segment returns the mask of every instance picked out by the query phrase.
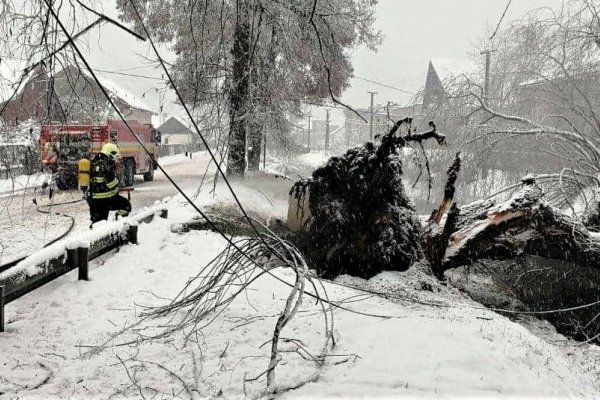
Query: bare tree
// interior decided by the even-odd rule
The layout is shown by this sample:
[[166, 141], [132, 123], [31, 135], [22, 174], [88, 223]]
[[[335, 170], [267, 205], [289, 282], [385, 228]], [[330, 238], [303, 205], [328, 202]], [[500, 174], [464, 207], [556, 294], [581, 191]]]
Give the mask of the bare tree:
[[[600, 56], [598, 37], [600, 30], [598, 11], [594, 2], [586, 0], [566, 1], [560, 10], [545, 8], [532, 11], [525, 18], [515, 22], [496, 36], [494, 59], [490, 73], [490, 91], [486, 94], [482, 84], [470, 78], [463, 79], [454, 86], [453, 99], [470, 104], [462, 113], [473, 135], [467, 142], [482, 140], [487, 147], [496, 149], [496, 154], [506, 161], [503, 168], [522, 175], [526, 171], [547, 173], [546, 180], [554, 184], [555, 192], [548, 196], [566, 205], [583, 188], [598, 184], [600, 169], [600, 116], [598, 112], [600, 101], [600, 91], [595, 83], [599, 78]], [[494, 162], [495, 157], [488, 157], [488, 162]]]

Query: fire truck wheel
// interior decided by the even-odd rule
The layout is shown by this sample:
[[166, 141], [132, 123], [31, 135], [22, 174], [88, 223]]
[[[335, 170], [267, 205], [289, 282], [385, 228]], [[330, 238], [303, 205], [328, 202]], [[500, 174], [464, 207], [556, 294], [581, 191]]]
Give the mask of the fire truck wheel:
[[133, 186], [134, 182], [135, 166], [134, 161], [128, 159], [124, 161], [124, 164], [123, 169], [124, 167], [123, 176], [123, 182], [124, 186], [128, 187]]
[[149, 181], [153, 181], [154, 177], [154, 168], [151, 167], [147, 172], [143, 174], [144, 181], [148, 182]]
[[77, 188], [78, 183], [77, 181], [77, 177], [72, 174], [64, 173], [62, 174], [58, 174], [55, 179], [56, 185], [59, 190], [69, 190]]

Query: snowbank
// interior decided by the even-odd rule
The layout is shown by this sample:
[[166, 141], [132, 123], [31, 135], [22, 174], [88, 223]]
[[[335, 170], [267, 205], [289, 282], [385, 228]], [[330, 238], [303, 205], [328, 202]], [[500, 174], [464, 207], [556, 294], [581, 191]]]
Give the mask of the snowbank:
[[332, 155], [330, 152], [322, 151], [311, 151], [311, 152], [304, 154], [298, 156], [297, 159], [302, 163], [309, 166], [313, 169], [317, 169], [318, 167], [323, 166]]

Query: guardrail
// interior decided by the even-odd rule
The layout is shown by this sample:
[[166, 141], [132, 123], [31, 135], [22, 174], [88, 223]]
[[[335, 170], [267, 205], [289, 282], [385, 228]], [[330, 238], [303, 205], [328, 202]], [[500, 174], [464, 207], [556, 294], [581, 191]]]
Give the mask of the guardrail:
[[168, 218], [168, 211], [165, 204], [161, 204], [130, 217], [98, 226], [94, 229], [77, 236], [64, 239], [23, 259], [0, 266], [0, 332], [4, 332], [5, 324], [5, 305], [75, 269], [79, 269], [78, 280], [89, 280], [89, 261], [127, 243], [137, 244], [138, 223], [150, 223], [156, 215], [162, 218]]

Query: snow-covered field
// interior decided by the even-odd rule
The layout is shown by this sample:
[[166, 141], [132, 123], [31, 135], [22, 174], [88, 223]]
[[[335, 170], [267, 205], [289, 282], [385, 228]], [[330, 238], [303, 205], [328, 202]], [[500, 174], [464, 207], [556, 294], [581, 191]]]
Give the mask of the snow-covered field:
[[[165, 304], [223, 248], [225, 241], [213, 232], [172, 233], [171, 226], [187, 221], [196, 214], [177, 197], [171, 200], [169, 218], [140, 226], [139, 244], [124, 247], [114, 254], [92, 262], [90, 282], [78, 282], [75, 271], [8, 305], [6, 333], [0, 334], [0, 399], [107, 398], [242, 398], [257, 394], [265, 385], [264, 375], [250, 382], [267, 369], [272, 331], [291, 289], [272, 277], [262, 276], [227, 309], [219, 310], [197, 335], [188, 331], [142, 343], [119, 345], [155, 330], [133, 332], [111, 339], [111, 335], [140, 319], [144, 306]], [[569, 342], [543, 323], [527, 328], [484, 308], [450, 287], [442, 286], [416, 267], [404, 273], [385, 272], [368, 281], [347, 277], [325, 283], [330, 299], [350, 310], [335, 309], [335, 344], [321, 369], [297, 345], [302, 344], [310, 354], [318, 354], [323, 344], [324, 323], [320, 305], [306, 298], [297, 315], [282, 332], [282, 358], [276, 370], [276, 384], [299, 388], [282, 393], [282, 398], [474, 398], [600, 398], [600, 368], [597, 363], [599, 347]], [[261, 215], [283, 217], [286, 213], [286, 181], [278, 180], [268, 198], [259, 189], [268, 187], [269, 179], [263, 176], [254, 181], [234, 184], [245, 206]], [[196, 199], [199, 205], [234, 203], [221, 183], [213, 196], [207, 186]], [[166, 325], [169, 319], [145, 321], [139, 327]], [[275, 276], [291, 283], [292, 271], [280, 270]], [[388, 299], [349, 287], [349, 285], [388, 294]], [[94, 347], [106, 343], [103, 352]]]

